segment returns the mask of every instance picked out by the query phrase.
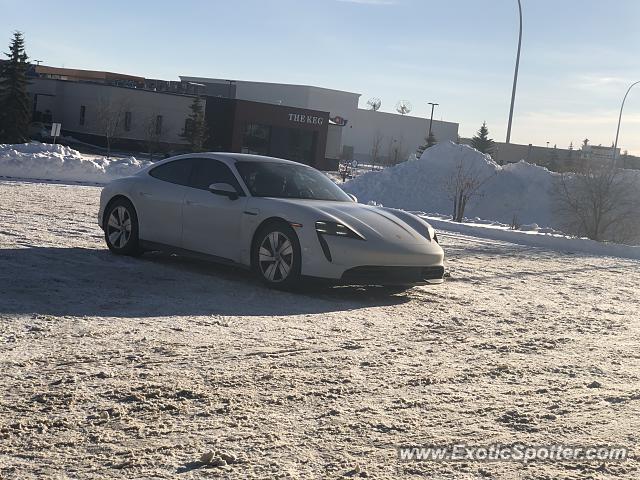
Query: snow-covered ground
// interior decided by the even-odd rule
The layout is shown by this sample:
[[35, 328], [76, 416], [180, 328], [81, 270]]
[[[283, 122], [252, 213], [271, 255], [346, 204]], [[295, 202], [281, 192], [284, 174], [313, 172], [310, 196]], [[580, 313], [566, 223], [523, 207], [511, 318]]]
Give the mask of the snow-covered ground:
[[[640, 440], [640, 308], [639, 304], [640, 262], [629, 259], [572, 254], [448, 232], [440, 233], [451, 277], [444, 285], [418, 288], [394, 297], [375, 289], [337, 288], [290, 294], [265, 289], [247, 273], [158, 254], [135, 259], [112, 256], [104, 246], [96, 221], [99, 187], [0, 180], [0, 479], [208, 478], [357, 478], [357, 469], [376, 479], [639, 479], [640, 473], [637, 446]], [[635, 457], [623, 463], [400, 463], [394, 447], [399, 444], [516, 443], [612, 444], [632, 447]], [[226, 455], [231, 464], [217, 468], [199, 464], [202, 453], [214, 450]]]

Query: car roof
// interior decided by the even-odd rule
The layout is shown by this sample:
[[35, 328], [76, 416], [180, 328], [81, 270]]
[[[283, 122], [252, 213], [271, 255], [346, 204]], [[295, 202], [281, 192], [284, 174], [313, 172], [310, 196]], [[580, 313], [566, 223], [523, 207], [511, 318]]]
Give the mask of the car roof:
[[175, 160], [191, 158], [208, 158], [221, 161], [232, 167], [237, 161], [272, 163], [277, 163], [291, 165], [299, 165], [311, 168], [311, 166], [301, 163], [279, 158], [259, 155], [223, 152], [201, 152], [199, 153], [194, 153], [182, 154], [170, 157], [157, 162], [143, 169], [140, 173], [148, 172], [155, 167]]
[[229, 160], [234, 161], [261, 162], [276, 163], [299, 164], [299, 162], [292, 161], [280, 158], [267, 156], [250, 154], [235, 153], [231, 153], [223, 152], [225, 153], [211, 152], [212, 153], [207, 152], [207, 154], [211, 154], [212, 158]]
[[174, 160], [190, 158], [209, 158], [222, 161], [228, 164], [232, 164], [239, 161], [250, 162], [278, 163], [294, 165], [302, 165], [312, 168], [309, 165], [293, 161], [280, 158], [260, 155], [224, 152], [202, 152], [198, 153], [190, 153], [173, 156], [162, 160], [156, 163], [155, 165], [159, 165]]

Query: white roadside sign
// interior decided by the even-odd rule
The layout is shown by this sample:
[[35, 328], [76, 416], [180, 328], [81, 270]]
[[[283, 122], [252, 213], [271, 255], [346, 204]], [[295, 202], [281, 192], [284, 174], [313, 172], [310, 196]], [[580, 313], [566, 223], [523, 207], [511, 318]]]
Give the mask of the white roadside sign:
[[60, 137], [61, 127], [61, 123], [52, 123], [51, 130], [51, 136], [52, 136], [54, 140], [54, 144], [56, 143], [56, 139], [59, 135]]

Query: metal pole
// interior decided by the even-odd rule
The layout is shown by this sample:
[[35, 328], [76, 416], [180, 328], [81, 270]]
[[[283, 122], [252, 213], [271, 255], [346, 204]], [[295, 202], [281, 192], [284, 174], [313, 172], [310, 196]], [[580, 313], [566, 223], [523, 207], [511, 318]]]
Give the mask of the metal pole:
[[521, 0], [518, 0], [519, 16], [519, 35], [517, 52], [513, 84], [509, 117], [508, 125], [507, 130], [506, 143], [509, 144], [510, 142], [512, 122], [515, 101], [518, 73], [520, 58], [521, 49], [522, 33], [522, 13]]
[[623, 98], [620, 110], [619, 117], [616, 134], [615, 141], [613, 149], [613, 161], [615, 166], [617, 148], [621, 123], [622, 114], [626, 99], [629, 93], [633, 86], [637, 85], [640, 81], [637, 81], [629, 86]]
[[430, 119], [429, 128], [428, 137], [430, 137], [432, 133], [432, 126], [434, 110], [435, 106], [440, 105], [437, 103], [428, 102], [431, 106], [431, 115]]

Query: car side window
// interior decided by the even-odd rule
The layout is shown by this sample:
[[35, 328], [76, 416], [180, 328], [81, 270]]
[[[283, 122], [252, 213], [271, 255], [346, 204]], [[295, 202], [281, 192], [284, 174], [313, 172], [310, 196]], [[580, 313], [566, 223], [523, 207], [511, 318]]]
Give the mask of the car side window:
[[244, 194], [236, 178], [233, 174], [229, 167], [222, 162], [216, 160], [205, 158], [195, 159], [194, 167], [192, 171], [189, 186], [198, 189], [207, 190], [211, 184], [220, 183], [226, 183], [232, 185], [242, 197]]
[[189, 185], [189, 180], [192, 170], [194, 159], [182, 159], [180, 160], [176, 160], [163, 164], [152, 169], [149, 173], [152, 176], [160, 180], [175, 184], [187, 186]]

